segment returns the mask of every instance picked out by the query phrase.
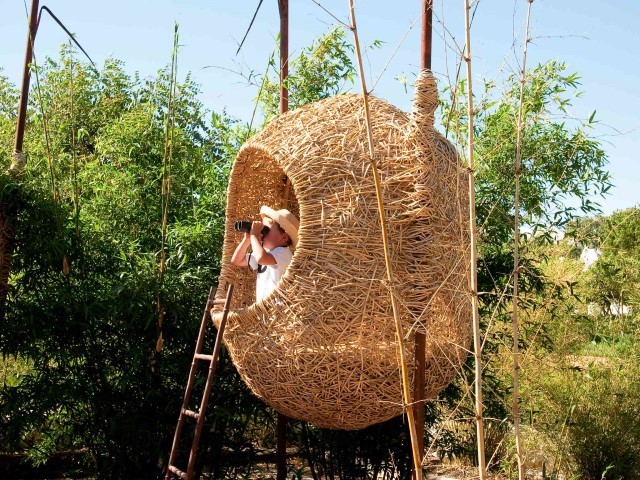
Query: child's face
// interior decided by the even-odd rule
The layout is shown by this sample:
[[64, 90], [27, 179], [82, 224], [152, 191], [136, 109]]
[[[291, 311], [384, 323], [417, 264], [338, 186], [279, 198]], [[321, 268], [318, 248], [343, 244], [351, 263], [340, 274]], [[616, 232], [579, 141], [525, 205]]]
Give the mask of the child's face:
[[274, 220], [269, 217], [264, 217], [262, 221], [263, 225], [269, 227], [269, 232], [263, 238], [263, 246], [266, 248], [272, 249], [279, 246], [285, 246], [288, 241], [288, 235], [280, 227]]

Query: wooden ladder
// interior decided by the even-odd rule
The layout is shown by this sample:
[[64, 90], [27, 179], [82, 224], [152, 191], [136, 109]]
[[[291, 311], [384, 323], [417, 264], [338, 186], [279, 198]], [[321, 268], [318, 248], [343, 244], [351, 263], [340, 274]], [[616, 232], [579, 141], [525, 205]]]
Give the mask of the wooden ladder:
[[[200, 439], [205, 420], [207, 407], [217, 366], [218, 358], [233, 292], [233, 285], [228, 285], [226, 299], [214, 300], [215, 288], [211, 287], [204, 311], [189, 375], [183, 402], [180, 412], [172, 446], [165, 480], [176, 478], [183, 480], [193, 480], [195, 466]], [[182, 471], [174, 465], [179, 449], [181, 434], [186, 418], [196, 419], [196, 424], [186, 472]], [[207, 325], [209, 321], [209, 312], [213, 305], [223, 305], [223, 311], [212, 354], [208, 355], [201, 353]], [[195, 411], [188, 409], [199, 361], [210, 361], [206, 383], [199, 410]]]

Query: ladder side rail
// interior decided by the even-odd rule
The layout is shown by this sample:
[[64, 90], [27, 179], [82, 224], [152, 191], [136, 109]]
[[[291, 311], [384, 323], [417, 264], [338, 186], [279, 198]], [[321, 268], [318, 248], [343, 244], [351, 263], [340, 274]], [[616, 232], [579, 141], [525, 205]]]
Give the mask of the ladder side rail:
[[205, 386], [205, 390], [203, 394], [199, 411], [188, 464], [187, 473], [187, 479], [190, 480], [193, 478], [194, 469], [202, 431], [206, 415], [206, 410], [211, 392], [217, 366], [219, 354], [222, 344], [223, 337], [234, 287], [231, 283], [228, 287], [227, 294], [223, 309], [221, 321], [217, 333], [211, 361]]
[[[208, 321], [208, 313], [215, 291], [214, 287], [211, 287], [205, 307], [201, 324], [196, 344], [194, 357], [191, 365], [184, 397], [178, 420], [178, 422], [174, 436], [168, 466], [173, 466], [177, 455], [181, 435], [184, 424], [185, 418], [184, 412], [188, 407], [198, 366], [198, 360], [195, 356], [201, 352], [204, 335]], [[168, 469], [164, 480], [170, 480], [172, 472]]]

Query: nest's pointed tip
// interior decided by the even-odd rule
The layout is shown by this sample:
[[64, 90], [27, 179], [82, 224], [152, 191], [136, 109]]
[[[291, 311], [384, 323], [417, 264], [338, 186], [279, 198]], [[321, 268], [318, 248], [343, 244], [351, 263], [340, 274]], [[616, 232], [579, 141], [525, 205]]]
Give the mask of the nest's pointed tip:
[[428, 69], [422, 69], [414, 84], [415, 90], [413, 104], [413, 109], [414, 115], [418, 112], [423, 114], [433, 114], [438, 104], [438, 91], [433, 73]]
[[434, 113], [438, 104], [438, 93], [435, 78], [430, 69], [422, 69], [414, 84], [415, 89], [414, 94], [410, 132], [426, 134], [434, 129]]

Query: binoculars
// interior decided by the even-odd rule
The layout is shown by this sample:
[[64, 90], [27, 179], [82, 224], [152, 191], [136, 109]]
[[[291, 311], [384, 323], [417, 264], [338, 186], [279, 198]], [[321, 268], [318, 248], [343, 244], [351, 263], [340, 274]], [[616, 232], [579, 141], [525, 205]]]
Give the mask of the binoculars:
[[[249, 220], [240, 220], [235, 222], [234, 226], [234, 230], [238, 232], [243, 232], [250, 233], [253, 221]], [[264, 236], [269, 232], [270, 228], [266, 225], [262, 227], [261, 235]]]

